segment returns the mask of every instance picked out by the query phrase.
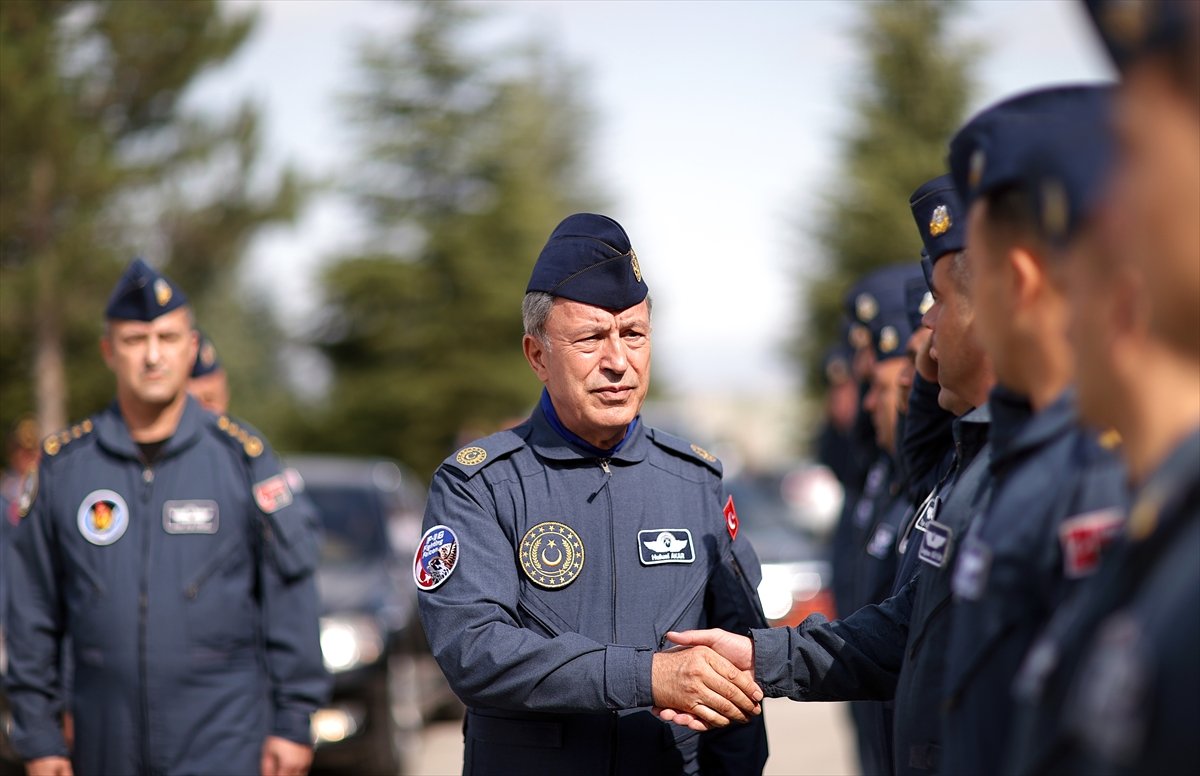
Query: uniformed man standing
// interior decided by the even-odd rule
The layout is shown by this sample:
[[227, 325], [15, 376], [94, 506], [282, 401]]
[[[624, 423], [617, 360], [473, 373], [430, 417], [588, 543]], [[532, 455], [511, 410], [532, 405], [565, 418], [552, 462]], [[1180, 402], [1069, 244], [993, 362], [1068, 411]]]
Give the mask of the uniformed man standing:
[[[184, 389], [198, 346], [184, 292], [140, 260], [133, 261], [119, 281], [107, 305], [102, 352], [116, 379], [116, 401], [105, 410], [45, 439], [39, 472], [25, 496], [27, 514], [16, 533], [11, 574], [9, 691], [15, 718], [13, 740], [31, 775], [83, 773], [110, 774], [303, 774], [311, 761], [309, 717], [329, 691], [318, 642], [317, 601], [312, 575], [318, 557], [315, 517], [297, 507], [276, 459], [258, 433], [230, 418], [204, 412]], [[59, 648], [69, 637], [74, 674], [71, 697], [61, 697]], [[75, 718], [74, 751], [68, 752], [57, 718], [67, 708]]]
[[[556, 227], [533, 268], [523, 307], [525, 358], [546, 388], [531, 417], [521, 425], [466, 446], [447, 459], [434, 476], [413, 569], [421, 615], [432, 651], [455, 692], [468, 705], [465, 727], [465, 773], [673, 774], [761, 772], [768, 751], [752, 679], [709, 649], [664, 651], [667, 630], [716, 624], [743, 633], [764, 622], [755, 588], [761, 576], [756, 555], [740, 532], [736, 506], [722, 492], [721, 465], [710, 452], [641, 423], [639, 412], [649, 385], [651, 344], [650, 301], [637, 256], [620, 224], [602, 215], [573, 214]], [[653, 717], [650, 707], [683, 705], [711, 726], [750, 721], [705, 734], [666, 724]]]
[[198, 331], [199, 343], [196, 358], [190, 373], [187, 390], [205, 409], [218, 414], [227, 413], [230, 399], [227, 373], [223, 366], [213, 342], [204, 332]]

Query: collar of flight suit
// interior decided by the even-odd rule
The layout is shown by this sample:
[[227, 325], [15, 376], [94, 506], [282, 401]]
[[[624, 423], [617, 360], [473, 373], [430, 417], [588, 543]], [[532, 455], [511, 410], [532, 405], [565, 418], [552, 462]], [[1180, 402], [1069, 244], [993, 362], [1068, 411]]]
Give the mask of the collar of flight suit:
[[[105, 411], [96, 418], [95, 424], [98, 443], [112, 454], [141, 462], [142, 458], [139, 446], [132, 438], [127, 425], [120, 411], [118, 403], [114, 400]], [[199, 436], [205, 413], [189, 394], [179, 424], [159, 453], [158, 461], [164, 460], [191, 446]]]
[[[592, 462], [602, 459], [592, 453], [583, 451], [560, 435], [551, 425], [539, 405], [535, 407], [530, 419], [530, 433], [526, 441], [539, 456], [556, 460], [575, 460]], [[612, 454], [607, 460], [628, 463], [640, 462], [646, 458], [650, 443], [645, 425], [638, 415], [639, 420], [633, 424], [620, 450]]]
[[1133, 541], [1140, 541], [1149, 537], [1178, 520], [1185, 519], [1195, 513], [1195, 507], [1188, 508], [1188, 501], [1200, 498], [1197, 494], [1200, 489], [1200, 427], [1191, 431], [1171, 452], [1137, 492], [1127, 523], [1127, 530]]
[[1026, 458], [1051, 441], [1070, 431], [1076, 425], [1075, 394], [1073, 389], [1068, 388], [1057, 399], [1040, 411], [1035, 411], [1025, 397], [997, 386], [989, 398], [993, 420], [989, 438], [992, 444], [992, 457], [991, 468], [994, 473], [1001, 471], [1019, 461]]
[[989, 428], [992, 422], [990, 406], [986, 403], [978, 407], [974, 408], [956, 419], [952, 424], [952, 433], [956, 450], [975, 451], [982, 447], [988, 440]]

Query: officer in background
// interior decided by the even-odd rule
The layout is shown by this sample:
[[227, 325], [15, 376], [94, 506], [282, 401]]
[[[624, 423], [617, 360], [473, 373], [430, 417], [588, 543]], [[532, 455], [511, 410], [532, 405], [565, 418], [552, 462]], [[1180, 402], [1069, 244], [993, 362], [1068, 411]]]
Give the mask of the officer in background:
[[815, 456], [818, 462], [828, 467], [838, 479], [844, 491], [853, 483], [861, 482], [853, 441], [853, 434], [859, 408], [859, 394], [857, 382], [853, 378], [852, 368], [853, 352], [847, 344], [843, 343], [829, 349], [823, 359], [823, 371], [825, 392], [823, 420], [815, 441]]
[[[9, 694], [15, 712], [14, 743], [32, 774], [139, 773], [303, 774], [311, 761], [309, 716], [326, 698], [329, 686], [318, 644], [317, 601], [312, 575], [318, 557], [314, 516], [297, 509], [275, 456], [256, 432], [229, 418], [204, 412], [184, 389], [198, 346], [184, 292], [138, 259], [119, 279], [107, 306], [102, 352], [116, 379], [116, 400], [105, 410], [44, 440], [41, 464], [24, 495], [25, 517], [16, 534], [11, 573]], [[69, 636], [75, 676], [70, 697], [62, 697], [58, 655]], [[76, 720], [74, 750], [69, 753], [56, 719], [68, 707]]]
[[947, 663], [944, 767], [947, 773], [999, 774], [1008, 747], [1012, 716], [1011, 681], [1034, 638], [1074, 586], [1096, 570], [1102, 548], [1123, 523], [1126, 505], [1125, 474], [1118, 458], [1078, 425], [1074, 388], [1074, 366], [1067, 337], [1067, 300], [1062, 269], [1050, 242], [1062, 236], [1057, 222], [1045, 223], [1035, 204], [1037, 185], [1028, 185], [1039, 155], [1084, 155], [1101, 180], [1107, 166], [1105, 137], [1088, 140], [1110, 120], [1111, 90], [1108, 86], [1072, 86], [1035, 90], [988, 108], [967, 124], [951, 141], [950, 166], [968, 210], [971, 275], [981, 338], [994, 366], [999, 384], [991, 395], [992, 490], [988, 504], [975, 515], [960, 542], [953, 581], [955, 608]]
[[1093, 160], [1046, 155], [1036, 173], [1042, 214], [1047, 221], [1063, 225], [1070, 239], [1065, 248], [1071, 288], [1071, 336], [1078, 362], [1081, 413], [1090, 423], [1116, 427], [1136, 493], [1125, 530], [1106, 556], [1097, 574], [1060, 610], [1026, 658], [1014, 684], [1021, 714], [1012, 772], [1027, 774], [1093, 774], [1184, 773], [1200, 763], [1200, 667], [1200, 457], [1200, 326], [1200, 234], [1194, 217], [1200, 206], [1200, 6], [1167, 0], [1155, 3], [1089, 2], [1092, 18], [1121, 73], [1115, 126], [1119, 139], [1115, 178], [1098, 217], [1089, 217], [1097, 188]]
[[[757, 688], [748, 676], [708, 649], [663, 651], [668, 629], [720, 625], [741, 633], [765, 623], [755, 590], [761, 576], [757, 557], [740, 530], [736, 506], [722, 491], [720, 462], [703, 448], [646, 426], [638, 415], [649, 385], [651, 342], [650, 302], [638, 258], [621, 226], [605, 216], [576, 213], [558, 225], [536, 261], [523, 305], [525, 357], [545, 388], [532, 416], [520, 425], [470, 444], [448, 458], [434, 475], [414, 567], [421, 617], [434, 655], [455, 692], [465, 703], [465, 774], [549, 772], [584, 774], [760, 773], [768, 753]], [[661, 723], [650, 708], [680, 704], [714, 727], [735, 720], [748, 723], [704, 733]]]
[[187, 390], [205, 410], [218, 414], [227, 413], [230, 397], [227, 374], [222, 364], [212, 340], [202, 331], [198, 331], [199, 345], [188, 383]]
[[[897, 774], [924, 774], [939, 770], [942, 745], [943, 674], [950, 627], [950, 588], [955, 542], [988, 492], [990, 451], [986, 442], [990, 419], [986, 399], [995, 381], [990, 361], [979, 342], [970, 287], [970, 269], [962, 245], [965, 216], [947, 176], [926, 183], [913, 194], [913, 211], [932, 262], [932, 303], [923, 321], [932, 330], [930, 352], [937, 364], [940, 383], [935, 400], [945, 409], [963, 412], [952, 426], [956, 458], [948, 476], [922, 504], [899, 544], [915, 555], [918, 569], [899, 592], [877, 606], [868, 606], [832, 624], [815, 614], [796, 628], [755, 629], [748, 638], [715, 629], [667, 635], [678, 644], [709, 646], [739, 667], [750, 669], [767, 696], [809, 701], [882, 700], [895, 697], [894, 764]], [[694, 723], [693, 716], [673, 709], [661, 715], [682, 724]]]

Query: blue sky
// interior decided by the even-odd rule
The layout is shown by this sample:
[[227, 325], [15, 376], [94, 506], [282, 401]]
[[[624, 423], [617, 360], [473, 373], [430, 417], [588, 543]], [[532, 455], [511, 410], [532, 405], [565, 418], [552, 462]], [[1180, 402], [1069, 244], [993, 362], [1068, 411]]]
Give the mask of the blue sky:
[[[655, 373], [670, 391], [714, 395], [777, 396], [794, 386], [781, 346], [801, 311], [795, 308], [797, 276], [817, 259], [816, 248], [804, 234], [838, 168], [838, 138], [852, 118], [851, 101], [865, 65], [851, 35], [862, 13], [862, 2], [558, 2], [493, 0], [473, 3], [490, 12], [479, 39], [493, 43], [538, 34], [584, 71], [585, 96], [596, 112], [591, 165], [613, 204], [610, 214], [626, 226], [655, 296]], [[378, 0], [226, 0], [235, 11], [254, 6], [263, 17], [254, 36], [232, 62], [208, 75], [189, 96], [192, 105], [221, 108], [249, 96], [263, 104], [269, 160], [291, 163], [313, 175], [334, 175], [353, 159], [336, 98], [353, 82], [354, 45], [365, 36], [397, 34], [412, 17], [412, 6]], [[977, 0], [965, 4], [952, 29], [984, 46], [972, 111], [1023, 88], [1058, 82], [1110, 78], [1111, 72], [1078, 4], [1069, 0]], [[358, 229], [352, 206], [333, 195], [316, 201], [294, 227], [272, 230], [254, 242], [247, 279], [269, 290], [286, 322], [300, 327], [321, 300], [311, 277], [325, 259], [352, 246]]]

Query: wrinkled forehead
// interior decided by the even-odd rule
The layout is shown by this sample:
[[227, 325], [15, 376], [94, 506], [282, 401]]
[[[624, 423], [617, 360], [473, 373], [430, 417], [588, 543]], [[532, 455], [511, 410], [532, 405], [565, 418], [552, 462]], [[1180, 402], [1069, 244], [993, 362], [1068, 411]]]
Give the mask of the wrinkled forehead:
[[563, 298], [556, 298], [550, 314], [551, 321], [565, 327], [588, 327], [605, 328], [625, 326], [637, 323], [648, 323], [650, 318], [649, 306], [646, 300], [622, 310], [614, 310]]
[[108, 321], [109, 330], [114, 334], [129, 335], [159, 333], [157, 334], [188, 332], [191, 328], [191, 321], [189, 307], [179, 307], [150, 321], [112, 319]]

